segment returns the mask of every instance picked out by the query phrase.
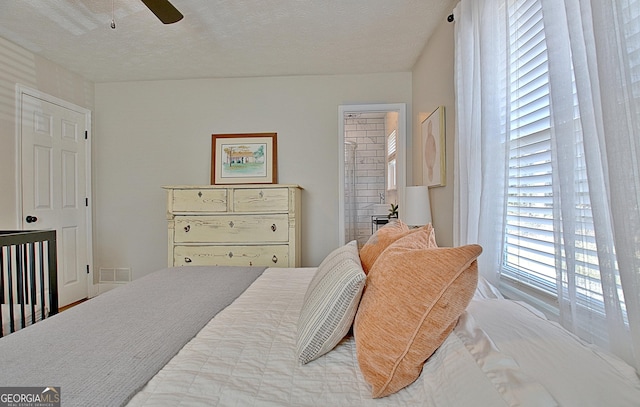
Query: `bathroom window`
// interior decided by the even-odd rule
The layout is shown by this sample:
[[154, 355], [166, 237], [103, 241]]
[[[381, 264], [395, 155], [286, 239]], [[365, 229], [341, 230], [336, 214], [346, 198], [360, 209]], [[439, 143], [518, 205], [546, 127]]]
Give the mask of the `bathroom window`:
[[395, 129], [387, 138], [387, 190], [396, 190], [397, 188], [396, 158], [397, 152], [396, 146], [397, 140], [397, 134]]

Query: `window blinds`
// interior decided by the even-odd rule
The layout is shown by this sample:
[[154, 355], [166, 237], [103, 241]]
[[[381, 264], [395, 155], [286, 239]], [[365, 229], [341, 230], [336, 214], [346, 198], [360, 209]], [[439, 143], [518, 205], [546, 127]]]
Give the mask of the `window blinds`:
[[551, 159], [549, 83], [546, 44], [540, 4], [534, 0], [512, 2], [508, 10], [509, 32], [509, 74], [507, 100], [508, 112], [507, 127], [509, 135], [509, 178], [505, 238], [504, 269], [503, 274], [524, 283], [540, 288], [550, 293], [554, 291], [556, 277], [554, 255], [552, 171]]
[[[509, 108], [507, 126], [509, 134], [509, 178], [503, 268], [503, 275], [556, 297], [559, 292], [573, 295], [580, 306], [604, 316], [604, 307], [585, 164], [577, 98], [574, 85], [572, 95], [565, 95], [573, 98], [575, 109], [574, 156], [567, 158], [573, 161], [573, 174], [569, 177], [553, 174], [558, 168], [553, 149], [548, 57], [542, 10], [539, 0], [511, 1], [508, 11], [509, 31], [509, 87], [507, 95]], [[562, 220], [560, 188], [571, 189], [571, 200], [561, 203], [572, 207], [571, 221]], [[566, 230], [568, 224], [572, 230]]]

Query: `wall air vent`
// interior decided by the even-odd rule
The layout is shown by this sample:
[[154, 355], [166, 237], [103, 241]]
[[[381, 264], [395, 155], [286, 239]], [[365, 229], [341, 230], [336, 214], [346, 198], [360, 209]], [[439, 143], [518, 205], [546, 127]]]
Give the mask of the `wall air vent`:
[[131, 281], [131, 268], [99, 268], [99, 283], [111, 283], [109, 284], [118, 283], [127, 283]]

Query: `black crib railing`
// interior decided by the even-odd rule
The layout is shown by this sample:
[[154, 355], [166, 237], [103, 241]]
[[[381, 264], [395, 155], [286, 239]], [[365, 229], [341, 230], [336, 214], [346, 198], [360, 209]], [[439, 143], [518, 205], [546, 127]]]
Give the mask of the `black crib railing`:
[[53, 229], [46, 231], [0, 231], [0, 302], [3, 308], [0, 314], [0, 337], [16, 331], [58, 312], [57, 267], [56, 240], [56, 233]]

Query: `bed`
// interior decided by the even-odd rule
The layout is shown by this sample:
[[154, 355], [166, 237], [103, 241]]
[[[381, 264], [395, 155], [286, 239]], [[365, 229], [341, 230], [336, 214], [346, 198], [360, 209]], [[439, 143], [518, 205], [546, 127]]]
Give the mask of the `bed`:
[[[63, 406], [196, 406], [576, 406], [637, 406], [640, 401], [640, 380], [633, 369], [620, 360], [580, 340], [527, 305], [505, 299], [481, 277], [473, 283], [473, 289], [455, 323], [409, 384], [383, 397], [374, 397], [369, 378], [364, 376], [359, 351], [364, 319], [357, 316], [376, 284], [377, 259], [364, 278], [365, 288], [351, 297], [357, 315], [345, 312], [347, 333], [327, 350], [315, 345], [313, 358], [301, 364], [300, 339], [306, 331], [300, 328], [316, 288], [327, 289], [325, 276], [350, 275], [338, 285], [362, 285], [361, 274], [344, 272], [356, 268], [353, 244], [335, 250], [318, 268], [180, 267], [160, 270], [47, 319], [0, 339], [1, 386], [59, 386]], [[467, 252], [434, 249], [422, 252], [451, 254], [458, 260]], [[475, 262], [461, 261], [462, 274], [474, 269]], [[390, 340], [400, 336], [399, 330], [387, 333]], [[322, 303], [330, 297], [325, 295], [315, 298]]]

